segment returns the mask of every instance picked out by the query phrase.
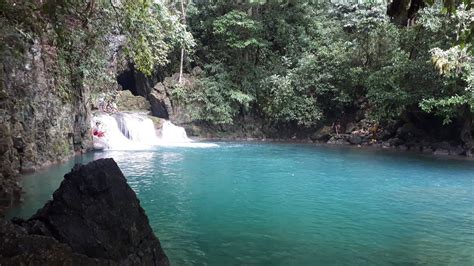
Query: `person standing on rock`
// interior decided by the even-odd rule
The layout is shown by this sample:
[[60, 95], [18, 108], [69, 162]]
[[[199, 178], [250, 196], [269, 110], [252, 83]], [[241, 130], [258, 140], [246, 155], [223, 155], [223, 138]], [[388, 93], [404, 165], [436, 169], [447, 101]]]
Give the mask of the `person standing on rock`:
[[333, 122], [332, 126], [334, 131], [335, 131], [336, 135], [339, 136], [340, 128], [341, 130], [341, 125], [339, 121], [340, 120], [335, 120], [337, 121]]
[[103, 94], [102, 94], [98, 101], [98, 107], [99, 111], [103, 112], [105, 108], [105, 98]]

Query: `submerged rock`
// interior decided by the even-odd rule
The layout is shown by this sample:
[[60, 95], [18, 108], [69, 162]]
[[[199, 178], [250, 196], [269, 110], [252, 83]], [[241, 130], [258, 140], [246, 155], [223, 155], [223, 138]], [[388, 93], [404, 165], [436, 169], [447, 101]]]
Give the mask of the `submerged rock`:
[[23, 263], [36, 262], [33, 258], [48, 264], [53, 263], [77, 262], [84, 265], [91, 264], [160, 265], [169, 265], [168, 259], [161, 247], [160, 243], [149, 225], [148, 219], [134, 192], [128, 185], [125, 178], [115, 162], [111, 159], [101, 159], [85, 165], [77, 165], [65, 177], [58, 190], [54, 192], [53, 199], [27, 221], [16, 221], [17, 226], [8, 221], [2, 221], [2, 230], [0, 230], [0, 264]]

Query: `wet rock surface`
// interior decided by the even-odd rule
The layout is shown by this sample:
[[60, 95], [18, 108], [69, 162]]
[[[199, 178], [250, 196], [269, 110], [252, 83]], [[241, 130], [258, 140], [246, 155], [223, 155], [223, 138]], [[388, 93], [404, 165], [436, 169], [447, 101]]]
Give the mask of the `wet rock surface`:
[[169, 265], [169, 261], [161, 247], [160, 243], [149, 225], [148, 219], [134, 192], [128, 185], [125, 178], [113, 159], [101, 159], [85, 165], [77, 165], [68, 173], [58, 189], [53, 193], [53, 199], [28, 220], [14, 219], [13, 222], [4, 219], [0, 220], [0, 265], [16, 264], [32, 264], [113, 265]]

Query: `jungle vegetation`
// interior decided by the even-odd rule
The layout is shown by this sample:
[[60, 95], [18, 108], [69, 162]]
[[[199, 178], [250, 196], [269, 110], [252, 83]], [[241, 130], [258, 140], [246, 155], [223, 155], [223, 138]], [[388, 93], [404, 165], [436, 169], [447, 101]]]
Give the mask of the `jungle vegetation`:
[[[184, 103], [193, 104], [192, 118], [214, 124], [231, 124], [241, 116], [252, 116], [275, 124], [282, 123], [304, 128], [317, 126], [346, 116], [355, 110], [363, 109], [374, 122], [381, 123], [397, 120], [410, 115], [436, 117], [445, 124], [458, 123], [468, 129], [461, 138], [470, 138], [474, 108], [474, 54], [473, 43], [474, 11], [470, 0], [437, 2], [433, 0], [352, 1], [255, 0], [251, 1], [201, 0], [158, 1], [148, 0], [91, 0], [87, 1], [71, 0], [22, 1], [0, 0], [1, 24], [14, 29], [15, 34], [27, 39], [29, 33], [55, 37], [48, 40], [58, 47], [58, 64], [53, 68], [58, 74], [58, 83], [79, 80], [101, 89], [114, 78], [102, 70], [106, 64], [106, 48], [112, 34], [126, 36], [124, 50], [129, 61], [146, 76], [155, 75], [157, 67], [164, 67], [173, 72], [189, 72], [198, 65], [203, 71], [192, 88], [176, 84], [171, 97]], [[7, 35], [1, 46], [12, 45]], [[77, 77], [73, 79], [60, 79], [64, 75]]]

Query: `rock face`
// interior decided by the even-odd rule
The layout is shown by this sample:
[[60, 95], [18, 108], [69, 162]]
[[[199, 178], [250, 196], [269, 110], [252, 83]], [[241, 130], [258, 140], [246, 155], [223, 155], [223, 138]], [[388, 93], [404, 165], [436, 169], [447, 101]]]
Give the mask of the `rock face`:
[[167, 94], [165, 86], [161, 83], [157, 83], [159, 84], [156, 84], [153, 90], [149, 95], [148, 98], [150, 102], [151, 106], [152, 114], [153, 115], [160, 118], [169, 119], [170, 116], [173, 116], [173, 108], [170, 100]]
[[[73, 154], [74, 150], [84, 149], [88, 144], [88, 108], [83, 100], [67, 100], [54, 86], [54, 76], [48, 71], [48, 65], [54, 64], [55, 48], [43, 43], [41, 39], [36, 39], [33, 44], [27, 46], [24, 54], [19, 58], [5, 57], [0, 61], [0, 179], [9, 180], [3, 182], [15, 185], [15, 177], [20, 172], [33, 171], [36, 167], [51, 163]], [[19, 189], [10, 185], [0, 187], [0, 202], [4, 203], [3, 207], [8, 207], [9, 203], [14, 202], [15, 193], [10, 193], [5, 190], [15, 190]]]
[[[67, 12], [68, 16], [56, 15], [52, 21], [49, 12], [62, 12], [60, 7], [49, 9], [49, 1], [31, 1], [27, 4], [13, 1], [2, 1], [1, 7], [7, 11], [0, 16], [0, 77], [0, 213], [18, 200], [20, 193], [16, 178], [19, 173], [33, 171], [38, 168], [62, 160], [76, 152], [80, 152], [91, 147], [92, 141], [89, 126], [92, 94], [99, 90], [108, 91], [118, 86], [112, 78], [116, 72], [120, 70], [121, 60], [120, 52], [124, 37], [112, 30], [104, 42], [94, 42], [91, 38], [97, 34], [85, 34], [94, 29], [78, 21], [78, 17], [72, 12]], [[66, 30], [74, 33], [74, 42], [67, 38], [68, 34], [60, 35]], [[93, 67], [88, 64], [102, 60], [108, 64]], [[93, 72], [88, 74], [83, 71], [84, 67], [95, 68]], [[60, 43], [70, 43], [67, 47]], [[64, 6], [65, 2], [57, 5]], [[103, 36], [94, 38], [104, 39]]]
[[122, 90], [124, 91], [118, 91], [117, 96], [117, 104], [118, 110], [123, 111], [148, 111], [150, 108], [150, 104], [144, 97], [140, 96], [134, 96], [131, 91], [127, 90]]
[[41, 261], [47, 264], [55, 263], [92, 264], [149, 265], [169, 265], [169, 262], [150, 226], [146, 215], [133, 191], [128, 185], [121, 171], [112, 159], [101, 159], [84, 166], [79, 165], [66, 175], [58, 190], [54, 192], [52, 201], [48, 203], [27, 221], [17, 220], [15, 225], [8, 221], [1, 220], [0, 241], [0, 264], [10, 264], [25, 263]]
[[[194, 122], [191, 118], [190, 110], [193, 110], [193, 106], [186, 106], [184, 102], [177, 100], [176, 97], [172, 97], [173, 93], [181, 87], [189, 89], [193, 89], [196, 79], [196, 77], [202, 73], [202, 70], [197, 67], [193, 69], [192, 74], [184, 73], [182, 77], [182, 82], [178, 83], [179, 77], [178, 73], [173, 74], [172, 76], [160, 78], [155, 74], [151, 77], [147, 77], [140, 73], [132, 69], [131, 74], [133, 81], [130, 86], [122, 86], [124, 89], [129, 90], [135, 95], [144, 97], [150, 102], [152, 115], [161, 118], [168, 119], [177, 124], [184, 124]], [[164, 80], [161, 82], [158, 80]]]

